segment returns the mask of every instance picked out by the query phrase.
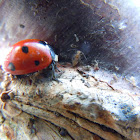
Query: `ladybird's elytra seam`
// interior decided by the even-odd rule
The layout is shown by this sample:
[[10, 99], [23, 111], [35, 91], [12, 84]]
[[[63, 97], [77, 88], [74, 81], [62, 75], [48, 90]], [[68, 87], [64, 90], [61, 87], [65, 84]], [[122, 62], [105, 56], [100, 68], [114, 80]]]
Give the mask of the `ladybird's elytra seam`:
[[11, 70], [11, 71], [15, 71], [15, 67], [13, 63], [11, 62], [9, 63], [7, 68]]
[[28, 47], [27, 46], [23, 46], [22, 49], [23, 54], [24, 53], [28, 53]]
[[45, 41], [39, 41], [40, 44], [47, 45]]
[[36, 66], [37, 66], [41, 63], [37, 60], [34, 61]]

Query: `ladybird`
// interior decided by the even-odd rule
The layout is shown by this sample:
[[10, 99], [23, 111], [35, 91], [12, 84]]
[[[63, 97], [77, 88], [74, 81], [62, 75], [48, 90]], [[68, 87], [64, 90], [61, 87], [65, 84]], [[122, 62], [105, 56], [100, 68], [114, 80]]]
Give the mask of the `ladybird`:
[[50, 45], [45, 41], [44, 41], [37, 39], [27, 39], [18, 42], [12, 46], [10, 50], [6, 56], [4, 61], [3, 66], [4, 71], [5, 71], [10, 74], [15, 75], [23, 75], [35, 72], [43, 69], [47, 67], [52, 64], [55, 64], [56, 60], [57, 62], [58, 57], [54, 52]]

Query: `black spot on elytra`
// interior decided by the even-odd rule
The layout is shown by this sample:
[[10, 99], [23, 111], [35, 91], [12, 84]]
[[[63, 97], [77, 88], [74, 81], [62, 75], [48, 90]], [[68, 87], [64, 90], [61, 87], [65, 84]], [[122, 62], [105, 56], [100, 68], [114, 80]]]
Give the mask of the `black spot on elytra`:
[[36, 66], [37, 66], [41, 63], [37, 60], [34, 61]]
[[23, 46], [22, 49], [23, 54], [24, 53], [28, 53], [28, 47], [27, 46]]
[[39, 41], [40, 44], [46, 45], [48, 44], [44, 41]]
[[10, 71], [15, 71], [15, 67], [13, 63], [11, 61], [8, 66], [8, 69], [12, 70]]

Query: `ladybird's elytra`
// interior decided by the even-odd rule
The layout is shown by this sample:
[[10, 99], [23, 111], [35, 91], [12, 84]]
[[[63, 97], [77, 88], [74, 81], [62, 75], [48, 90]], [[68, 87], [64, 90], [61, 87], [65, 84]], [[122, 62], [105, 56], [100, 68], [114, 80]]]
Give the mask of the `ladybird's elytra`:
[[52, 62], [57, 61], [57, 56], [52, 49], [48, 44], [47, 42], [37, 39], [28, 39], [20, 41], [13, 45], [10, 51], [7, 55], [4, 62], [3, 67], [4, 71], [13, 75], [22, 75], [35, 72], [43, 69], [49, 66]]

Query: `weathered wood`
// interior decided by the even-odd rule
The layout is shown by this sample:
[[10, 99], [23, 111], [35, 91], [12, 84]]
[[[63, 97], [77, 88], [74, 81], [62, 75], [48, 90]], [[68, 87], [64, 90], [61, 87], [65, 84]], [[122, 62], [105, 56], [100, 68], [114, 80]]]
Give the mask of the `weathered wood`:
[[[44, 77], [44, 73], [36, 73], [32, 75], [21, 78], [16, 78], [12, 77], [12, 82], [8, 87], [13, 90], [7, 95], [11, 97], [8, 99], [3, 104], [2, 114], [7, 118], [18, 118], [22, 113], [22, 111], [26, 113], [39, 118], [42, 120], [48, 121], [57, 126], [66, 129], [71, 137], [75, 139], [92, 139], [96, 135], [101, 138], [108, 139], [106, 140], [131, 139], [138, 140], [140, 137], [139, 133], [140, 129], [140, 114], [139, 116], [140, 106], [136, 100], [138, 96], [135, 96], [129, 91], [117, 89], [103, 81], [101, 81], [93, 76], [89, 74], [86, 78], [85, 75], [79, 73], [76, 69], [70, 68], [60, 68], [62, 72], [58, 73], [60, 82], [54, 81], [49, 80], [48, 77]], [[89, 87], [84, 83], [88, 83]]]

